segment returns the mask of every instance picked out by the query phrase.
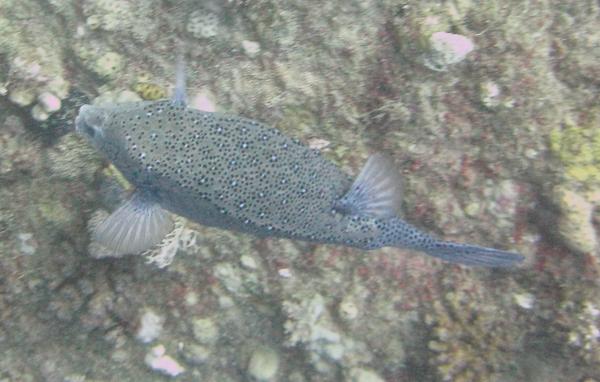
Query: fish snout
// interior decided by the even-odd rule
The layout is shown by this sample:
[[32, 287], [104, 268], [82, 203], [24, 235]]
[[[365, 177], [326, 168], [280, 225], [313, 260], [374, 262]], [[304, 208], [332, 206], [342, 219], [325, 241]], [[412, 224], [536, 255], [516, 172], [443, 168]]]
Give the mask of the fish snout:
[[107, 117], [105, 111], [98, 107], [90, 105], [83, 105], [79, 110], [79, 112], [75, 120], [75, 130], [79, 133], [91, 139], [93, 139], [103, 134], [102, 128]]

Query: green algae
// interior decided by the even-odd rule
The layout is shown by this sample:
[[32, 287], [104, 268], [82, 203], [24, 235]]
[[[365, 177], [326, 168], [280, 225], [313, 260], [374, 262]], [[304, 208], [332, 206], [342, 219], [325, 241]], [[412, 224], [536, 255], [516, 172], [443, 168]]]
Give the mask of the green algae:
[[157, 79], [151, 73], [144, 71], [137, 75], [136, 81], [131, 88], [141, 99], [146, 100], [157, 100], [167, 98], [168, 94], [167, 89], [163, 86], [157, 83]]
[[569, 248], [578, 253], [592, 253], [597, 246], [597, 237], [595, 228], [592, 221], [594, 206], [583, 196], [565, 186], [556, 186], [553, 191], [552, 197], [554, 202], [559, 208], [561, 212], [556, 225], [557, 230], [563, 241]]
[[165, 88], [157, 84], [149, 82], [137, 82], [131, 89], [136, 92], [142, 99], [147, 100], [156, 100], [163, 99], [167, 97], [167, 93]]
[[600, 128], [592, 125], [577, 126], [572, 124], [567, 124], [564, 128], [555, 130], [550, 133], [550, 148], [553, 154], [561, 161], [564, 166], [566, 178], [583, 184], [590, 187], [600, 184]]

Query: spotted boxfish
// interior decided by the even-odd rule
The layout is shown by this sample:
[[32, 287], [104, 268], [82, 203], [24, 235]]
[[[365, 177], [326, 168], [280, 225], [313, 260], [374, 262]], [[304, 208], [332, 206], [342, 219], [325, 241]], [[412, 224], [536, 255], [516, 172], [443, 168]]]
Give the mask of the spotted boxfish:
[[77, 131], [110, 160], [135, 188], [130, 198], [93, 229], [92, 239], [115, 254], [138, 253], [159, 244], [174, 227], [171, 212], [201, 224], [263, 237], [277, 237], [348, 246], [366, 250], [388, 247], [412, 249], [453, 263], [489, 267], [510, 267], [524, 258], [515, 253], [484, 247], [439, 240], [400, 219], [402, 193], [398, 171], [388, 157], [379, 153], [372, 154], [354, 179], [315, 150], [273, 128], [254, 120], [232, 115], [197, 110], [187, 105], [183, 64], [179, 65], [174, 96], [170, 99], [99, 106], [85, 105], [81, 107], [75, 122]]

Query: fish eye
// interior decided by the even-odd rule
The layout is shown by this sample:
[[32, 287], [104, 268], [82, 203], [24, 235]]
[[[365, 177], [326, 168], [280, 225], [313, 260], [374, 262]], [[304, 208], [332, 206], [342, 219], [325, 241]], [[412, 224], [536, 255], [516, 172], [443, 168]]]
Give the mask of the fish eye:
[[91, 124], [90, 124], [83, 120], [78, 120], [77, 123], [77, 130], [82, 134], [90, 138], [91, 139], [95, 139], [99, 137], [102, 133], [101, 129]]
[[92, 139], [93, 138], [96, 136], [96, 129], [92, 126], [86, 124], [83, 128], [85, 134], [89, 135]]
[[98, 130], [96, 127], [89, 125], [86, 123], [84, 123], [82, 127], [82, 132], [87, 135], [91, 138], [95, 138], [96, 134], [97, 134]]
[[93, 106], [87, 105], [83, 105], [80, 110], [75, 120], [75, 127], [78, 132], [92, 139], [96, 139], [103, 134], [101, 126], [103, 125], [106, 119], [106, 114], [103, 110]]

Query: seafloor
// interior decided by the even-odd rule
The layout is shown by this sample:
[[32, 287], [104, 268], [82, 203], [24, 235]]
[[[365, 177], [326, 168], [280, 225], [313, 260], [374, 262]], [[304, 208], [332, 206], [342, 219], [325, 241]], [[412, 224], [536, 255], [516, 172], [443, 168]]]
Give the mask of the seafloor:
[[[600, 381], [600, 299], [597, 228], [600, 193], [600, 7], [599, 1], [528, 0], [448, 1], [334, 0], [330, 1], [0, 0], [0, 381], [320, 381]], [[88, 221], [101, 210], [113, 210], [128, 188], [113, 168], [72, 131], [77, 107], [96, 98], [112, 101], [161, 98], [171, 93], [177, 46], [187, 51], [190, 102], [198, 107], [234, 113], [263, 121], [317, 148], [351, 174], [357, 173], [370, 152], [391, 154], [403, 176], [405, 220], [446, 239], [518, 251], [527, 258], [517, 269], [497, 270], [463, 268], [397, 248], [369, 252], [282, 240], [265, 240], [181, 222], [168, 244], [148, 255], [106, 258], [89, 246]]]

